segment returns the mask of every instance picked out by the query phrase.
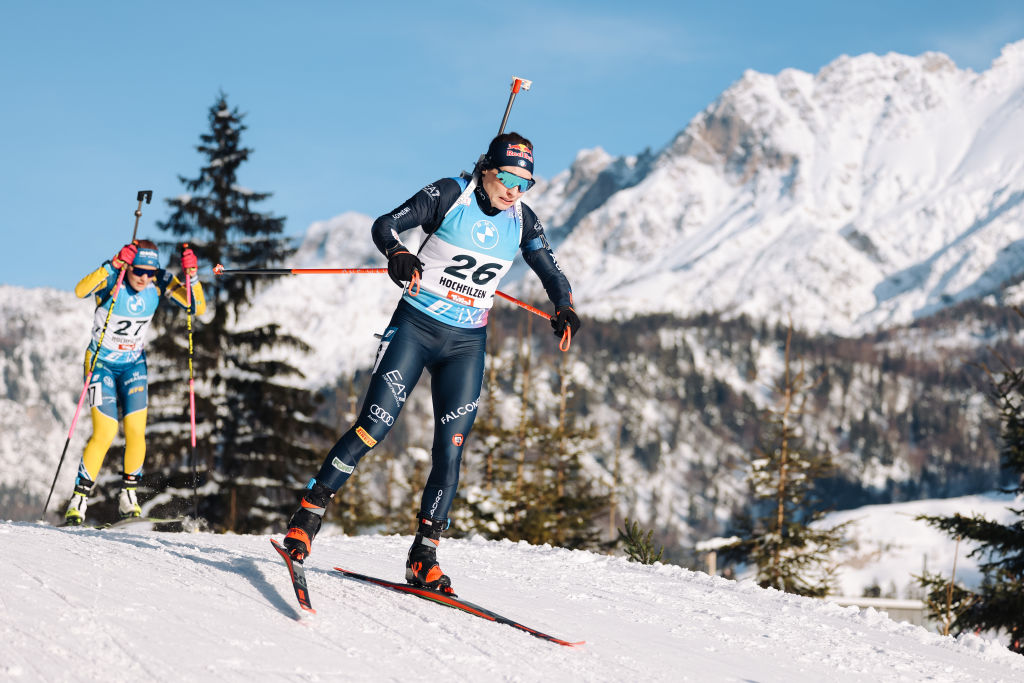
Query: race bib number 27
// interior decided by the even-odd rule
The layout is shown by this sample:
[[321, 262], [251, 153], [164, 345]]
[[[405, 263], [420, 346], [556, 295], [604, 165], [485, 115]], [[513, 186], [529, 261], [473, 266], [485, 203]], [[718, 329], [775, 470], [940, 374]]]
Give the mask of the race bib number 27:
[[88, 388], [88, 404], [90, 408], [100, 406], [102, 403], [102, 383], [98, 381], [97, 382], [90, 384]]

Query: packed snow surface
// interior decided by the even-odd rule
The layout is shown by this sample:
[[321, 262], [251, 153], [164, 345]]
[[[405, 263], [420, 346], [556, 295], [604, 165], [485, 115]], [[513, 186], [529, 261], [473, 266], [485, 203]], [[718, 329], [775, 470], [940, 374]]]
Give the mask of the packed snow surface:
[[332, 566], [400, 580], [409, 536], [319, 537], [306, 571], [316, 615], [298, 609], [285, 567], [264, 536], [156, 533], [139, 524], [113, 530], [61, 529], [38, 523], [0, 523], [0, 542], [5, 560], [0, 567], [0, 678], [17, 681], [406, 680], [417, 671], [437, 680], [728, 681], [1018, 681], [1024, 679], [1024, 659], [995, 642], [970, 635], [955, 639], [891, 621], [883, 614], [792, 596], [667, 565], [644, 566], [602, 554], [479, 539], [444, 541], [440, 557], [461, 596], [552, 635], [586, 643], [568, 648], [429, 602], [342, 578]]

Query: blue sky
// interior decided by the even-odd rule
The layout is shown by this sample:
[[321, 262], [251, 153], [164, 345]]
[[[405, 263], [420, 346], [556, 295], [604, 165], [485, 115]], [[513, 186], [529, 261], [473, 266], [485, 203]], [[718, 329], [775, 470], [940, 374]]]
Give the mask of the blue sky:
[[814, 73], [841, 54], [944, 51], [960, 66], [984, 71], [1006, 43], [1024, 38], [1024, 2], [861, 1], [857, 2], [549, 2], [479, 3], [191, 1], [7, 2], [0, 7], [0, 217], [0, 284], [68, 288], [131, 237], [136, 190], [153, 189], [154, 203], [145, 207], [138, 236], [157, 235], [154, 223], [170, 214], [164, 200], [184, 191], [178, 176], [194, 177], [202, 161], [194, 148], [207, 126], [207, 111], [221, 90], [247, 115], [243, 143], [256, 150], [238, 178], [243, 186], [275, 194], [260, 208], [287, 217], [287, 233], [299, 236], [312, 223], [351, 210], [375, 216], [392, 208], [427, 182], [469, 168], [498, 128], [513, 75], [534, 80], [533, 90], [518, 97], [507, 129], [520, 131], [536, 143], [537, 175], [550, 177], [567, 167], [580, 149], [600, 146], [616, 156], [663, 146], [747, 68], [772, 74], [790, 66]]

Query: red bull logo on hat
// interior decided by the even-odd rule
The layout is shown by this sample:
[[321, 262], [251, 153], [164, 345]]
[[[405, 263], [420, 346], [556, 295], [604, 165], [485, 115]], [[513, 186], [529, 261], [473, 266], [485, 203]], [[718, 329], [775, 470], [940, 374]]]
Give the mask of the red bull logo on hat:
[[515, 158], [520, 158], [525, 159], [532, 164], [533, 160], [532, 150], [527, 145], [519, 143], [515, 144], [510, 143], [507, 147], [505, 154], [506, 157]]
[[[488, 148], [487, 161], [489, 168], [499, 168], [505, 166], [519, 167], [532, 172], [535, 161], [532, 148], [527, 142], [511, 142], [508, 137], [499, 137], [492, 140]], [[522, 140], [521, 136], [514, 135]]]

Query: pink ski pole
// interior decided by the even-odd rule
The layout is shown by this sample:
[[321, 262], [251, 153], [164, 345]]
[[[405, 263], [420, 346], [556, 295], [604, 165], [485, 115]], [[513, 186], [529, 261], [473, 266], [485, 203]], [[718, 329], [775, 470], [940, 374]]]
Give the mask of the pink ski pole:
[[[185, 276], [188, 343], [189, 393], [190, 421], [190, 440], [191, 448], [190, 457], [192, 466], [193, 482], [193, 518], [198, 520], [197, 467], [195, 456], [196, 438], [196, 418], [194, 384], [193, 357], [192, 310], [192, 299], [191, 276], [186, 269]], [[185, 243], [182, 249], [187, 249], [189, 244]]]

